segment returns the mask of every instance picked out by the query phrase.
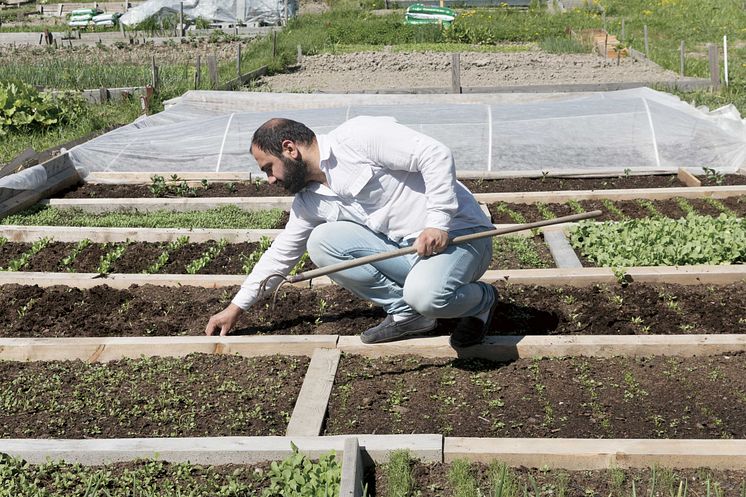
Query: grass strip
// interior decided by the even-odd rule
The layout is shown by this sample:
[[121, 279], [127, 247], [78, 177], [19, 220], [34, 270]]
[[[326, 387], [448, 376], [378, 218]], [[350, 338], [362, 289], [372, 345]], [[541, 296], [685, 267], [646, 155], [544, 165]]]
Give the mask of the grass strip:
[[690, 214], [683, 218], [676, 219], [664, 218], [630, 220], [616, 223], [612, 222], [599, 223], [587, 222], [580, 223], [570, 231], [570, 241], [573, 247], [594, 263], [606, 267], [617, 267], [706, 264], [737, 264], [746, 262], [746, 220], [722, 214], [716, 218]]
[[179, 212], [168, 211], [93, 214], [77, 209], [62, 209], [45, 206], [36, 206], [21, 213], [5, 217], [2, 222], [9, 225], [34, 226], [108, 227], [159, 228], [182, 228], [245, 229], [266, 229], [281, 228], [280, 223], [285, 213], [280, 209], [273, 209], [266, 211], [245, 211], [235, 206], [225, 206], [205, 211]]

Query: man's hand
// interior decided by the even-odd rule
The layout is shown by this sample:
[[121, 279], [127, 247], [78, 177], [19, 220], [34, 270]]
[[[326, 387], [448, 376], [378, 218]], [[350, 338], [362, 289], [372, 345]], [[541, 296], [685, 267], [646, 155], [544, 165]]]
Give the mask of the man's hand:
[[422, 257], [434, 255], [443, 251], [448, 246], [448, 232], [435, 228], [427, 228], [422, 231], [415, 241], [413, 247], [417, 250], [417, 254]]
[[218, 329], [220, 332], [220, 336], [226, 336], [232, 329], [235, 325], [243, 309], [231, 303], [222, 311], [212, 316], [209, 321], [204, 332], [208, 336], [212, 336]]

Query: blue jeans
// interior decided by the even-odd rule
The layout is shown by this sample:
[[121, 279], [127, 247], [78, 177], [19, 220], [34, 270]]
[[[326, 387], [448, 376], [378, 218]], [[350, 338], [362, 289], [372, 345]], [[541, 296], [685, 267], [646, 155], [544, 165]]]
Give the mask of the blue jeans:
[[[422, 258], [414, 254], [401, 256], [330, 274], [331, 279], [358, 296], [382, 306], [388, 314], [407, 314], [415, 312], [430, 318], [456, 318], [477, 315], [489, 309], [493, 302], [493, 294], [487, 284], [477, 282], [489, 266], [492, 254], [492, 242], [490, 237], [456, 245], [449, 245], [441, 254]], [[320, 267], [400, 248], [411, 245], [415, 240], [398, 243], [357, 223], [346, 221], [338, 221], [319, 225], [312, 232], [306, 244], [311, 260]], [[487, 230], [483, 226], [448, 232], [451, 237]]]

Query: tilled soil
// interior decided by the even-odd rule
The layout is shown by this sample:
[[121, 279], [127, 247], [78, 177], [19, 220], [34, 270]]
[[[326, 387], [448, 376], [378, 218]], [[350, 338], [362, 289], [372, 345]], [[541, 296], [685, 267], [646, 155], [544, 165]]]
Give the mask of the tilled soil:
[[710, 357], [596, 358], [522, 359], [504, 365], [485, 361], [429, 359], [413, 356], [374, 359], [357, 356], [345, 356], [340, 363], [330, 401], [325, 434], [372, 433], [438, 433], [450, 436], [477, 437], [511, 437], [697, 439], [744, 438], [746, 434], [746, 378], [743, 374], [746, 356], [738, 354]]
[[[635, 175], [603, 178], [559, 178], [555, 177], [537, 178], [515, 178], [480, 180], [464, 180], [460, 181], [473, 193], [541, 191], [624, 189], [681, 187], [686, 186], [679, 181], [676, 175], [658, 175], [636, 176]], [[178, 195], [172, 194], [158, 195], [153, 192], [150, 185], [127, 185], [82, 183], [54, 195], [54, 198], [134, 198], [173, 197]], [[253, 197], [286, 196], [291, 195], [284, 188], [264, 182], [259, 183], [247, 182], [221, 183], [209, 183], [207, 187], [196, 186], [185, 196], [200, 197]], [[746, 176], [733, 174], [723, 176], [722, 180], [717, 180], [703, 176], [699, 177], [703, 186], [725, 186], [746, 184]]]
[[635, 200], [606, 201], [596, 200], [585, 200], [577, 201], [578, 210], [570, 203], [548, 203], [542, 204], [494, 203], [487, 206], [491, 215], [492, 222], [496, 224], [508, 224], [540, 221], [548, 218], [547, 212], [556, 217], [560, 217], [575, 214], [580, 211], [587, 212], [598, 210], [602, 211], [602, 215], [594, 219], [598, 221], [620, 221], [628, 219], [637, 219], [660, 216], [676, 219], [686, 216], [687, 212], [681, 205], [682, 203], [693, 208], [695, 213], [702, 215], [719, 216], [722, 212], [732, 213], [739, 217], [746, 215], [746, 195], [715, 200], [697, 199], [643, 201]]
[[[261, 90], [278, 92], [332, 92], [336, 93], [418, 88], [452, 88], [451, 68], [452, 54], [439, 52], [394, 52], [380, 51], [339, 54], [324, 54], [304, 56], [299, 67], [293, 72], [262, 77], [258, 82]], [[482, 87], [622, 82], [656, 82], [677, 80], [678, 76], [673, 72], [629, 58], [622, 58], [618, 66], [616, 60], [605, 59], [593, 54], [550, 54], [534, 48], [524, 52], [492, 53], [464, 52], [460, 54], [460, 78], [462, 87]]]
[[[739, 495], [746, 480], [746, 472], [699, 469], [680, 469], [672, 470], [660, 467], [642, 470], [621, 469], [588, 471], [575, 471], [517, 468], [508, 468], [500, 487], [502, 468], [497, 463], [490, 465], [470, 463], [468, 474], [475, 479], [475, 487], [481, 491], [481, 495], [499, 495], [497, 489], [501, 487], [505, 495], [533, 495], [534, 484], [545, 495], [588, 496], [616, 496], [633, 495], [632, 486], [634, 481], [636, 495], [678, 495], [680, 483], [692, 495], [704, 496], [709, 494], [714, 495], [717, 491], [722, 495]], [[457, 484], [450, 476], [454, 469], [454, 464], [412, 462], [411, 469], [414, 482], [413, 494], [423, 497], [448, 497], [456, 495]], [[378, 496], [391, 495], [393, 490], [385, 465], [375, 467], [374, 473], [367, 479], [369, 491]]]
[[[746, 284], [742, 283], [720, 286], [633, 283], [625, 287], [617, 285], [596, 285], [584, 288], [564, 287], [546, 287], [508, 284], [499, 286], [501, 301], [498, 305], [490, 335], [554, 335], [717, 334], [746, 333]], [[9, 337], [138, 336], [202, 335], [209, 316], [225, 308], [239, 288], [210, 289], [191, 287], [132, 286], [129, 290], [116, 290], [103, 285], [86, 290], [60, 286], [45, 288], [13, 284], [0, 286], [0, 300], [5, 303], [0, 312], [0, 336]], [[258, 303], [242, 314], [234, 334], [244, 335], [267, 334], [309, 335], [318, 334], [356, 335], [381, 321], [385, 316], [382, 310], [337, 286], [307, 288], [286, 287], [281, 289], [275, 308], [271, 309], [269, 300]], [[455, 320], [441, 320], [433, 335], [451, 333]]]
[[[188, 244], [170, 252], [166, 243], [137, 242], [127, 244], [125, 251], [111, 266], [107, 273], [188, 274], [187, 266], [217, 246], [217, 242], [212, 242]], [[33, 272], [99, 273], [103, 257], [123, 244], [91, 244], [70, 261], [76, 243], [53, 242], [29, 259], [28, 263], [18, 270]], [[494, 253], [490, 269], [523, 269], [541, 267], [554, 267], [554, 263], [548, 248], [540, 236], [522, 239], [515, 237], [501, 239]], [[246, 274], [246, 259], [259, 248], [259, 244], [245, 242], [226, 245], [208, 264], [193, 274]], [[8, 242], [0, 246], [0, 269], [5, 268], [31, 249], [32, 243]], [[164, 251], [169, 255], [167, 262], [155, 272], [151, 269]], [[295, 270], [304, 271], [315, 269], [315, 265], [306, 259]]]
[[0, 413], [0, 438], [80, 438], [244, 436], [279, 435], [284, 433], [308, 365], [308, 358], [278, 356], [250, 358], [193, 354], [183, 358], [158, 358], [128, 359], [106, 363], [87, 364], [81, 361], [28, 362], [0, 361], [0, 373], [6, 386], [0, 394], [4, 408]]

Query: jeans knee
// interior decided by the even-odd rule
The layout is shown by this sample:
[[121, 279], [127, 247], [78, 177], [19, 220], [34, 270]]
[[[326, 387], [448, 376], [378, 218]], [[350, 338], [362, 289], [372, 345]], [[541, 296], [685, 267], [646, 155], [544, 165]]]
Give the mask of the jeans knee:
[[306, 246], [309, 256], [315, 265], [322, 267], [331, 264], [330, 259], [331, 253], [331, 249], [334, 245], [331, 239], [334, 231], [330, 228], [333, 223], [324, 223], [315, 227], [312, 231], [307, 241]]
[[428, 285], [419, 284], [413, 283], [408, 280], [404, 286], [403, 291], [403, 300], [418, 313], [424, 316], [433, 317], [439, 317], [441, 312], [448, 304], [448, 296]]

